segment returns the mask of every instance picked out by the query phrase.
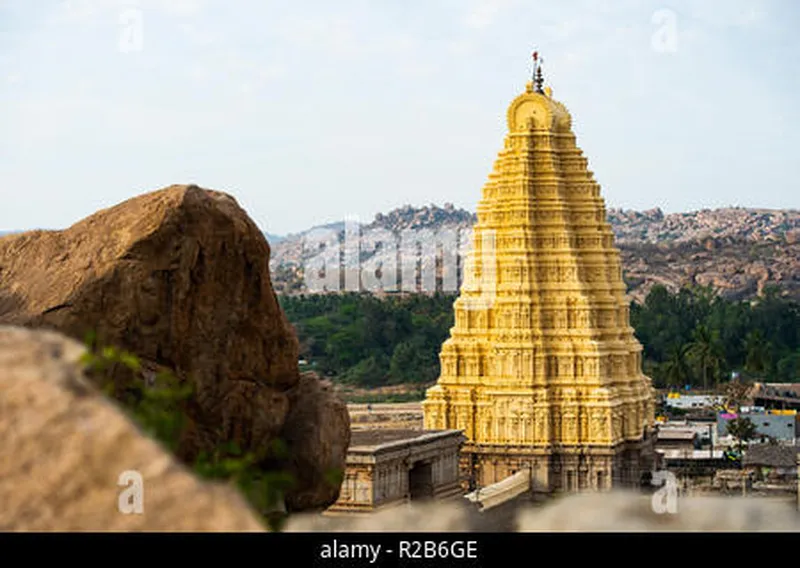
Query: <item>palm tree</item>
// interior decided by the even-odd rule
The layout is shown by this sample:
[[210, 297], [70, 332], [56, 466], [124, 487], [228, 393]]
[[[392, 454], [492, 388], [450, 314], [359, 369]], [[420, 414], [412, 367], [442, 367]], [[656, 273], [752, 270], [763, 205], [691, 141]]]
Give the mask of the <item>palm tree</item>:
[[686, 384], [690, 374], [690, 369], [687, 363], [687, 359], [689, 350], [689, 346], [685, 344], [674, 344], [671, 350], [669, 358], [665, 364], [665, 373], [668, 385], [679, 387]]
[[692, 299], [694, 304], [702, 309], [708, 309], [718, 298], [718, 296], [711, 285], [705, 286], [694, 285], [691, 289]]
[[687, 354], [699, 371], [702, 376], [704, 389], [707, 390], [708, 386], [708, 377], [710, 371], [715, 381], [715, 385], [718, 380], [720, 366], [723, 361], [722, 349], [717, 332], [709, 330], [707, 326], [703, 325], [699, 325], [695, 330], [693, 334], [693, 340], [689, 346]]
[[755, 375], [759, 375], [765, 373], [769, 367], [770, 353], [770, 345], [764, 338], [761, 330], [757, 329], [749, 333], [744, 340], [746, 356], [745, 370]]

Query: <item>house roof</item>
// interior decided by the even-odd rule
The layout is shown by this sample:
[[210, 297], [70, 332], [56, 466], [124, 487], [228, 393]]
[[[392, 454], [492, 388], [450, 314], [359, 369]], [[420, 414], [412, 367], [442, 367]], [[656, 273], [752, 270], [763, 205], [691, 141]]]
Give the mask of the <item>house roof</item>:
[[719, 460], [724, 459], [724, 450], [713, 449], [713, 453], [709, 450], [672, 449], [664, 449], [662, 450], [656, 450], [667, 460]]
[[800, 385], [795, 383], [755, 383], [747, 395], [751, 400], [760, 399], [800, 399]]
[[689, 429], [665, 428], [658, 431], [658, 440], [678, 441], [680, 440], [692, 442], [698, 435], [696, 431]]
[[349, 452], [365, 452], [370, 453], [379, 450], [395, 449], [407, 446], [419, 446], [433, 441], [447, 438], [458, 439], [463, 439], [463, 434], [461, 430], [424, 430], [402, 429], [377, 429], [373, 430], [352, 430]]
[[782, 445], [758, 444], [749, 446], [745, 453], [742, 462], [743, 465], [765, 466], [772, 467], [792, 467], [796, 465], [798, 447], [793, 445]]

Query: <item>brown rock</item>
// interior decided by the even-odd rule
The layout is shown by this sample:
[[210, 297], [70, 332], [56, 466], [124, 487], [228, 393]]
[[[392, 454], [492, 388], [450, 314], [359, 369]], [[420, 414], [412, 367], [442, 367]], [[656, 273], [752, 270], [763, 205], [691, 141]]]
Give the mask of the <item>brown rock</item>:
[[[290, 404], [287, 392], [298, 384], [298, 344], [273, 291], [268, 267], [270, 248], [258, 227], [229, 195], [192, 186], [173, 186], [128, 201], [97, 213], [63, 231], [37, 231], [0, 238], [0, 323], [55, 329], [78, 340], [94, 332], [100, 345], [112, 345], [138, 355], [146, 368], [167, 367], [180, 379], [194, 384], [195, 393], [187, 409], [189, 424], [176, 452], [184, 462], [191, 462], [201, 453], [232, 441], [245, 451], [263, 451], [283, 431]], [[116, 368], [111, 373], [118, 395], [132, 378], [126, 369]], [[338, 464], [343, 468], [345, 455], [341, 453]], [[321, 421], [307, 427], [321, 427]]]
[[291, 456], [288, 469], [293, 474], [296, 484], [286, 501], [287, 510], [292, 511], [326, 508], [334, 503], [339, 495], [340, 481], [336, 481], [344, 471], [344, 460], [350, 441], [350, 419], [347, 406], [335, 392], [332, 384], [328, 381], [322, 381], [314, 373], [303, 373], [298, 384], [290, 394], [291, 410], [287, 418], [282, 438], [288, 444]]
[[[252, 510], [231, 486], [200, 482], [154, 441], [144, 436], [122, 411], [100, 394], [83, 375], [79, 360], [84, 351], [82, 345], [57, 333], [0, 326], [0, 509], [0, 531], [260, 531], [265, 530]], [[142, 511], [128, 514], [120, 511], [119, 504], [136, 502], [124, 498], [136, 483], [124, 478], [124, 472], [139, 472], [142, 483]]]

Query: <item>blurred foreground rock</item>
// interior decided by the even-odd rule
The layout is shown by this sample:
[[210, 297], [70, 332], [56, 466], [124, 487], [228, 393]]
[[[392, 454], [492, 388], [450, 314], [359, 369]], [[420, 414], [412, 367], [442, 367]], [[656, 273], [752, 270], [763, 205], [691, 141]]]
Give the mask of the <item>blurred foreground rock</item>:
[[[83, 346], [56, 333], [0, 326], [0, 497], [0, 531], [264, 531], [256, 515], [233, 488], [199, 481], [156, 443], [142, 434], [115, 405], [103, 397], [83, 375], [79, 362]], [[119, 509], [120, 494], [132, 487], [128, 478], [120, 487], [120, 476], [127, 471], [137, 471], [143, 476], [143, 514], [123, 514]]]
[[318, 485], [331, 469], [343, 470], [350, 432], [346, 406], [308, 378], [301, 384], [298, 368], [298, 343], [273, 291], [268, 267], [270, 250], [263, 233], [230, 195], [193, 186], [171, 186], [102, 210], [63, 231], [34, 231], [0, 238], [0, 324], [53, 329], [79, 340], [93, 333], [99, 346], [114, 346], [139, 356], [146, 373], [135, 377], [122, 365], [110, 371], [119, 398], [129, 382], [153, 379], [152, 370], [166, 368], [195, 387], [195, 394], [186, 411], [190, 424], [176, 451], [183, 462], [192, 463], [201, 454], [234, 442], [242, 451], [263, 452], [281, 437], [289, 439], [294, 476], [303, 480], [287, 497], [294, 508], [323, 509], [337, 500], [340, 486], [328, 482]]
[[322, 531], [345, 532], [643, 532], [665, 531], [669, 532], [722, 531], [732, 532], [781, 531], [800, 532], [800, 515], [791, 505], [755, 498], [727, 497], [679, 497], [677, 513], [656, 513], [652, 507], [651, 496], [621, 492], [600, 494], [587, 494], [566, 496], [534, 506], [522, 505], [503, 511], [477, 512], [458, 503], [439, 503], [423, 504], [404, 509], [391, 509], [363, 518], [346, 517], [326, 518], [304, 514], [293, 516], [285, 529], [290, 532], [309, 532]]
[[572, 531], [595, 532], [622, 531], [626, 532], [679, 531], [733, 531], [737, 532], [770, 531], [800, 531], [800, 517], [796, 509], [786, 504], [756, 498], [687, 496], [677, 498], [677, 511], [673, 514], [668, 512], [658, 513], [654, 510], [650, 496], [621, 492], [605, 494], [591, 494], [568, 496], [540, 509], [530, 509], [520, 512], [517, 518], [517, 531]]

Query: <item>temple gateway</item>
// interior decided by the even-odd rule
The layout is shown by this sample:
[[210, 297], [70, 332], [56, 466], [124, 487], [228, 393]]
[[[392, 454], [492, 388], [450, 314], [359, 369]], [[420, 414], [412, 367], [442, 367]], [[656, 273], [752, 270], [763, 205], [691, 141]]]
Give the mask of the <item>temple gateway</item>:
[[653, 467], [654, 391], [650, 379], [642, 373], [641, 347], [631, 326], [619, 255], [597, 182], [576, 142], [568, 110], [542, 86], [541, 70], [507, 109], [507, 136], [482, 193], [460, 294], [454, 305], [455, 323], [440, 352], [441, 374], [436, 385], [428, 390], [423, 405], [425, 430], [461, 429], [467, 439], [460, 453], [460, 469], [469, 488], [484, 487], [525, 471], [534, 492], [573, 491], [638, 485]]

